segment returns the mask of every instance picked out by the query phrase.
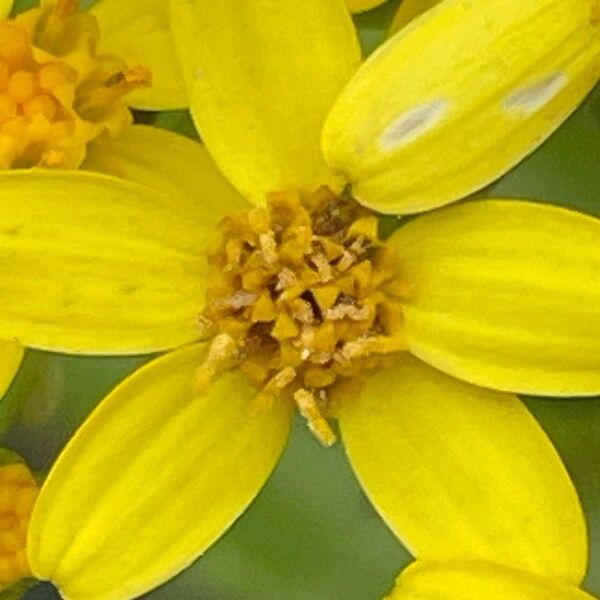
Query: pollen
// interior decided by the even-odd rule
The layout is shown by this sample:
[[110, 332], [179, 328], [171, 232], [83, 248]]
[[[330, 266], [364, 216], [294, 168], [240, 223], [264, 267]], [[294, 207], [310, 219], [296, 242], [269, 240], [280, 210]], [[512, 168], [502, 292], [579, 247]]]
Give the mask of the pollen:
[[307, 197], [294, 193], [270, 194], [266, 206], [228, 216], [221, 223], [222, 241], [208, 259], [215, 270], [215, 285], [208, 290], [206, 306], [199, 319], [203, 334], [214, 337], [207, 361], [199, 370], [198, 378], [203, 384], [217, 373], [216, 366], [224, 364], [227, 370], [233, 364], [249, 377], [258, 389], [256, 405], [267, 408], [272, 402], [283, 399], [295, 404], [317, 438], [327, 447], [336, 440], [328, 418], [333, 416], [332, 393], [346, 380], [360, 378], [364, 372], [386, 361], [388, 355], [406, 350], [401, 304], [391, 291], [398, 272], [396, 261], [379, 237], [377, 218], [347, 194], [336, 196], [326, 186]]
[[126, 94], [135, 88], [151, 84], [151, 76], [148, 70], [137, 65], [130, 69], [120, 57], [96, 54], [99, 36], [98, 24], [93, 16], [79, 11], [76, 0], [60, 0], [20, 14], [14, 19], [0, 20], [0, 169], [38, 167], [78, 168], [85, 158], [88, 145], [103, 136], [116, 137], [132, 122], [125, 100]]
[[0, 466], [0, 588], [4, 588], [21, 579], [30, 575], [30, 571], [26, 555], [26, 542], [28, 525], [33, 507], [39, 490], [36, 481], [27, 467], [21, 463], [17, 463]]

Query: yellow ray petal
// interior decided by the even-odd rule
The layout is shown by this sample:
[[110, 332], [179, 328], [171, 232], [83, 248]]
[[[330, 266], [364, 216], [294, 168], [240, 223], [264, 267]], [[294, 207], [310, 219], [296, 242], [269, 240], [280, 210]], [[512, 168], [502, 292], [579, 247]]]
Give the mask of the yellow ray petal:
[[100, 51], [120, 55], [130, 66], [143, 65], [149, 67], [152, 72], [152, 86], [134, 91], [128, 97], [128, 102], [135, 108], [155, 110], [166, 110], [187, 107], [187, 100], [183, 78], [169, 28], [168, 0], [99, 0], [90, 11], [99, 21], [101, 33]]
[[363, 487], [384, 520], [415, 556], [430, 560], [478, 558], [566, 580], [578, 584], [586, 571], [587, 545], [585, 524], [576, 493], [556, 452], [540, 427], [516, 397], [472, 386], [451, 378], [408, 355], [404, 355], [392, 366], [368, 378], [360, 398], [347, 403], [340, 415], [340, 424], [347, 453]]
[[164, 191], [168, 190], [180, 194], [186, 194], [193, 197], [194, 201], [217, 216], [237, 210], [248, 209], [247, 203], [229, 183], [218, 169], [204, 146], [183, 136], [161, 128], [142, 125], [133, 125], [125, 130], [118, 138], [100, 143], [96, 142], [90, 146], [87, 157], [81, 168], [113, 175], [143, 184]]
[[345, 0], [347, 6], [350, 11], [354, 13], [359, 13], [367, 11], [372, 9], [384, 3], [387, 0]]
[[12, 7], [13, 1], [14, 0], [0, 0], [0, 18], [3, 18], [9, 15]]
[[600, 390], [600, 220], [561, 208], [519, 201], [486, 200], [448, 208], [418, 218], [395, 233], [390, 242], [400, 258], [403, 278], [410, 290], [405, 300], [404, 312], [409, 345], [412, 352], [435, 367], [467, 381], [501, 390], [546, 395], [596, 395]]
[[10, 386], [21, 364], [24, 353], [24, 348], [18, 342], [14, 341], [0, 340], [0, 398], [3, 396]]
[[440, 3], [442, 0], [402, 0], [390, 28], [390, 36], [404, 27], [416, 18], [434, 6]]
[[69, 600], [123, 600], [139, 596], [181, 571], [218, 539], [247, 506], [264, 483], [283, 449], [289, 428], [289, 406], [279, 401], [267, 412], [257, 415], [248, 410], [255, 391], [240, 374], [228, 374], [214, 382], [204, 396], [194, 395], [194, 375], [205, 355], [204, 347], [196, 345], [173, 352], [153, 362], [123, 382], [101, 404], [67, 446], [45, 482], [32, 516], [28, 542], [29, 559], [35, 576], [52, 580]]
[[191, 109], [204, 141], [225, 174], [244, 196], [256, 202], [263, 202], [266, 193], [289, 188], [313, 189], [324, 183], [339, 187], [325, 166], [319, 150], [320, 131], [326, 114], [338, 93], [359, 64], [360, 51], [355, 32], [343, 0], [280, 0], [275, 11], [271, 0], [204, 2], [200, 0], [172, 0], [172, 24], [187, 81]]
[[575, 3], [562, 0], [522, 0], [517, 11], [512, 0], [481, 0], [474, 2], [446, 0], [408, 25], [371, 56], [343, 92], [325, 124], [323, 139], [324, 156], [332, 168], [345, 173], [353, 184], [353, 194], [367, 206], [386, 213], [413, 213], [454, 201], [496, 179], [532, 151], [558, 127], [594, 86], [600, 74], [600, 28], [591, 11], [595, 0], [581, 0]]
[[547, 578], [539, 577], [534, 574], [506, 568], [489, 563], [476, 562], [425, 563], [418, 561], [402, 573], [397, 580], [397, 586], [386, 599], [391, 600], [455, 600], [540, 600], [593, 600], [594, 597], [572, 586]]
[[0, 263], [3, 267], [0, 282], [0, 338], [19, 340], [23, 345], [73, 352], [98, 353], [138, 353], [180, 345], [197, 338], [196, 318], [204, 299], [204, 246], [215, 221], [198, 199], [184, 194], [170, 194], [142, 185], [92, 173], [36, 170], [4, 172], [0, 180]]

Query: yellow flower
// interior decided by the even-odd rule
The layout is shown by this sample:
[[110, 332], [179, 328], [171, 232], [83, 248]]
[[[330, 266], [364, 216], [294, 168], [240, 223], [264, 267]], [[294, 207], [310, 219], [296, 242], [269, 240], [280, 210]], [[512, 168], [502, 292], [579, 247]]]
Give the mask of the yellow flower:
[[[106, 136], [117, 137], [133, 121], [127, 106], [150, 109], [165, 109], [185, 106], [186, 100], [169, 33], [165, 2], [100, 0], [89, 13], [78, 12], [76, 0], [43, 1], [41, 7], [7, 19], [13, 1], [6, 0], [0, 4], [0, 169], [42, 166], [57, 168], [86, 168], [85, 159], [88, 150], [96, 155], [103, 150], [102, 141]], [[13, 341], [0, 342], [0, 397], [9, 386], [20, 365], [23, 353], [22, 347]], [[150, 72], [140, 65], [151, 66], [153, 85], [148, 87]], [[118, 56], [127, 56], [127, 64]], [[95, 144], [101, 147], [89, 149]], [[104, 35], [100, 36], [98, 26]]]
[[[170, 133], [135, 126], [115, 142], [110, 162], [127, 180], [79, 172], [12, 172], [0, 179], [1, 261], [0, 334], [29, 346], [89, 354], [150, 352], [183, 346], [147, 365], [109, 395], [70, 442], [46, 481], [33, 514], [27, 552], [35, 575], [53, 580], [68, 599], [104, 600], [135, 597], [182, 570], [220, 536], [256, 495], [282, 452], [289, 431], [291, 401], [272, 401], [255, 411], [256, 389], [239, 370], [227, 370], [217, 377], [221, 359], [236, 359], [252, 340], [222, 332], [209, 348], [199, 342], [198, 313], [211, 281], [203, 260], [215, 223], [245, 202], [215, 169], [205, 149]], [[421, 559], [445, 561], [448, 547], [463, 547], [464, 559], [486, 561], [579, 585], [586, 566], [585, 530], [575, 493], [553, 449], [513, 392], [588, 396], [600, 390], [599, 221], [571, 211], [518, 200], [486, 200], [442, 208], [407, 222], [382, 247], [396, 258], [397, 275], [383, 292], [402, 306], [389, 328], [409, 352], [398, 353], [385, 368], [368, 373], [359, 395], [342, 397], [338, 419], [347, 451], [363, 487], [388, 524]], [[362, 205], [385, 212], [411, 213], [446, 205], [496, 179], [551, 134], [597, 82], [600, 46], [590, 0], [567, 6], [562, 0], [525, 0], [517, 14], [508, 0], [445, 1], [397, 34], [359, 68], [359, 47], [343, 1], [291, 0], [253, 2], [173, 0], [171, 21], [194, 117], [212, 156], [242, 196], [261, 206], [268, 197], [311, 200], [314, 190], [329, 186], [337, 212], [345, 182]], [[258, 208], [243, 218], [259, 243], [224, 245], [227, 257], [246, 251], [265, 264], [281, 256], [276, 233], [262, 230], [266, 212]], [[323, 440], [327, 403], [303, 387], [297, 402]], [[320, 235], [298, 210], [292, 210], [290, 235]], [[337, 331], [336, 343], [370, 342], [377, 327], [350, 341]], [[380, 265], [371, 259], [373, 281], [353, 271], [354, 283], [377, 281]], [[327, 264], [315, 255], [313, 264], [320, 277], [329, 277]], [[105, 166], [107, 154], [89, 157], [90, 166]], [[300, 358], [304, 367], [313, 352], [304, 346]], [[22, 200], [16, 208], [8, 199], [18, 189]], [[513, 519], [515, 506], [523, 507], [523, 518]], [[259, 314], [272, 310], [266, 297]], [[299, 309], [297, 322], [312, 318]], [[279, 345], [273, 357], [284, 358]]]

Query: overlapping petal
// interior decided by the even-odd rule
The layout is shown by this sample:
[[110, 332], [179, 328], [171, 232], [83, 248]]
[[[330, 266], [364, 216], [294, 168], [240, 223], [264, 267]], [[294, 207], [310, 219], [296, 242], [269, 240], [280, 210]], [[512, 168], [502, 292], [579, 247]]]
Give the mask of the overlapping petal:
[[140, 353], [176, 346], [197, 339], [196, 318], [204, 299], [205, 245], [215, 221], [199, 199], [88, 172], [42, 171], [7, 171], [0, 179], [0, 223], [2, 277], [0, 281], [0, 338], [15, 339], [28, 346], [73, 352], [96, 353]]
[[10, 13], [12, 7], [13, 1], [14, 0], [0, 0], [0, 18], [2, 18], [7, 17]]
[[168, 0], [99, 0], [90, 11], [98, 20], [102, 34], [101, 39], [100, 51], [113, 53], [125, 58], [130, 66], [143, 65], [152, 70], [152, 86], [136, 90], [128, 96], [128, 101], [134, 108], [164, 110], [187, 107], [187, 98], [182, 75], [169, 27]]
[[406, 354], [392, 366], [368, 377], [360, 396], [355, 402], [347, 402], [340, 414], [340, 424], [347, 454], [362, 486], [385, 521], [413, 554], [421, 559], [442, 561], [449, 560], [481, 559], [578, 584], [585, 573], [587, 557], [586, 528], [576, 492], [556, 452], [540, 427], [516, 397], [469, 385], [447, 376]]
[[526, 572], [510, 569], [494, 564], [482, 562], [464, 562], [430, 563], [418, 561], [402, 573], [398, 579], [396, 589], [386, 598], [394, 600], [480, 600], [484, 598], [488, 600], [594, 600], [592, 596], [573, 586], [564, 584], [550, 578], [542, 578]]
[[20, 367], [24, 353], [24, 348], [17, 341], [0, 340], [0, 398], [3, 396], [10, 386], [14, 378]]
[[323, 121], [333, 101], [359, 64], [361, 51], [344, 0], [281, 0], [275, 8], [271, 0], [205, 2], [198, 0], [172, 0], [172, 26], [184, 69], [191, 109], [202, 138], [224, 173], [244, 196], [256, 202], [263, 202], [266, 193], [284, 189], [303, 189], [311, 191], [324, 183], [339, 188], [341, 183], [331, 176], [320, 154], [319, 141]]
[[412, 352], [434, 366], [461, 379], [500, 390], [545, 395], [594, 395], [600, 391], [600, 220], [562, 208], [520, 201], [485, 200], [449, 207], [418, 218], [398, 230], [389, 241], [399, 256], [406, 295], [404, 309], [408, 342]]
[[387, 0], [345, 0], [348, 8], [351, 12], [355, 13], [359, 13], [367, 11], [372, 9], [384, 3]]
[[51, 471], [36, 504], [29, 531], [28, 555], [35, 576], [52, 580], [69, 600], [123, 600], [139, 596], [184, 569], [219, 537], [243, 511], [267, 479], [283, 449], [289, 429], [289, 406], [278, 401], [267, 412], [253, 413], [249, 409], [255, 390], [241, 374], [230, 373], [221, 377], [202, 396], [194, 392], [194, 374], [206, 354], [204, 347], [196, 345], [173, 352], [147, 365], [116, 388], [95, 411], [71, 441]]
[[419, 16], [434, 6], [440, 3], [443, 0], [402, 0], [402, 1], [396, 13], [390, 29], [390, 35], [395, 33], [407, 25]]
[[189, 197], [193, 205], [197, 205], [210, 216], [211, 223], [218, 217], [236, 210], [241, 210], [248, 207], [247, 201], [241, 197], [220, 172], [204, 146], [183, 136], [161, 128], [142, 125], [133, 125], [125, 130], [117, 139], [91, 145], [81, 169], [97, 171], [139, 183], [161, 191]]
[[346, 175], [358, 200], [371, 208], [385, 213], [413, 213], [455, 201], [496, 179], [542, 143], [560, 125], [595, 85], [600, 74], [600, 29], [592, 14], [593, 0], [572, 3], [561, 0], [523, 0], [516, 11], [512, 0], [481, 0], [477, 2], [446, 0], [403, 29], [370, 57], [342, 93], [327, 120], [323, 135], [323, 150], [329, 166]]

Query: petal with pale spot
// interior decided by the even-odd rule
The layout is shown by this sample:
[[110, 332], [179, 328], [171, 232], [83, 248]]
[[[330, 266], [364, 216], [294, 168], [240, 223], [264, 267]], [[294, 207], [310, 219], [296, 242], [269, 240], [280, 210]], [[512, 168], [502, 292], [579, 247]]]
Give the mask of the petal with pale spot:
[[152, 85], [134, 91], [126, 97], [131, 106], [139, 109], [166, 110], [187, 107], [187, 97], [180, 66], [175, 50], [169, 24], [168, 0], [100, 0], [92, 8], [90, 12], [98, 19], [101, 32], [99, 51], [120, 55], [130, 67], [142, 65], [152, 70]]
[[571, 585], [566, 585], [551, 578], [544, 578], [526, 572], [510, 569], [490, 563], [480, 562], [465, 562], [431, 563], [418, 561], [406, 569], [398, 578], [395, 588], [386, 600], [453, 600], [530, 600], [593, 600], [594, 597]]
[[[116, 354], [148, 352], [180, 345], [198, 339], [197, 315], [204, 301], [205, 289], [205, 249], [219, 209], [207, 210], [198, 198], [94, 173], [78, 171], [18, 170], [3, 173], [0, 182], [0, 263], [2, 267], [0, 282], [0, 338], [18, 340], [23, 345], [67, 352]], [[207, 195], [217, 207], [220, 195], [207, 188]]]
[[332, 176], [324, 162], [319, 149], [320, 133], [324, 119], [335, 98], [360, 63], [360, 49], [348, 11], [343, 0], [280, 0], [274, 9], [272, 0], [204, 2], [200, 0], [172, 0], [172, 25], [187, 84], [191, 110], [204, 142], [224, 173], [243, 195], [255, 202], [263, 202], [267, 193], [287, 189], [313, 190], [324, 183], [340, 189], [341, 180]]
[[24, 348], [17, 341], [0, 340], [0, 398], [3, 396], [10, 386], [14, 378], [20, 367], [24, 353]]
[[401, 276], [406, 292], [403, 311], [410, 350], [422, 359], [447, 373], [479, 385], [512, 392], [557, 396], [592, 395], [600, 393], [600, 225], [598, 219], [559, 207], [514, 200], [483, 200], [450, 207], [420, 217], [395, 232], [390, 241], [400, 260]]
[[444, 1], [411, 22], [371, 55], [339, 97], [324, 126], [322, 146], [328, 164], [351, 181], [355, 197], [368, 207], [386, 213], [414, 213], [453, 202], [495, 180], [535, 149], [573, 112], [597, 82], [600, 74], [600, 25], [592, 17], [593, 0], [566, 2], [562, 0], [522, 0], [517, 11], [512, 0]]
[[377, 7], [384, 3], [387, 0], [345, 0], [348, 8], [351, 12], [355, 13], [359, 13], [367, 11]]
[[576, 492], [555, 450], [541, 428], [516, 397], [473, 386], [451, 378], [405, 353], [392, 365], [367, 377], [359, 398], [342, 403], [340, 424], [347, 453], [360, 482], [375, 507], [392, 530], [415, 556], [429, 560], [482, 559], [579, 584], [586, 571], [587, 543], [585, 523]]
[[269, 476], [286, 443], [290, 420], [289, 404], [277, 401], [268, 411], [257, 413], [250, 410], [255, 391], [240, 373], [227, 373], [200, 395], [194, 392], [194, 374], [206, 355], [203, 345], [193, 345], [156, 359], [119, 385], [98, 407], [68, 444], [45, 482], [32, 515], [28, 540], [28, 554], [33, 573], [39, 578], [52, 580], [66, 598], [73, 600], [124, 600], [137, 597], [180, 572], [219, 538], [249, 504]]

